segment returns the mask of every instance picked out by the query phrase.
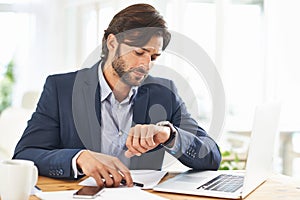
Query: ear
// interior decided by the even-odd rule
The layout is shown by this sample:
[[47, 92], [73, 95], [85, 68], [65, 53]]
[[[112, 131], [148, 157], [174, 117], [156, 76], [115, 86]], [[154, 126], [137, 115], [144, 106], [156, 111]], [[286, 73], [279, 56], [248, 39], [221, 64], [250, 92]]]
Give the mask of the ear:
[[117, 40], [117, 39], [114, 34], [109, 34], [107, 38], [107, 40], [106, 44], [109, 51], [110, 52], [115, 52], [117, 49], [119, 44]]

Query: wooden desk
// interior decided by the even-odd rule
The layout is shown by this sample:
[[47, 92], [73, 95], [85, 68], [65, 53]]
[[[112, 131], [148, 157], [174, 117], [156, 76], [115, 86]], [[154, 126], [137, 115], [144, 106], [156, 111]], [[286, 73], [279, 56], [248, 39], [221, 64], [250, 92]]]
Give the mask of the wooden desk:
[[[250, 200], [283, 200], [281, 199], [288, 200], [293, 200], [300, 199], [300, 180], [296, 181], [290, 177], [278, 174], [272, 176], [263, 184], [252, 193], [245, 199]], [[74, 181], [58, 180], [40, 176], [37, 185], [44, 191], [48, 191], [71, 190], [78, 189], [82, 186], [77, 185], [80, 181]], [[175, 194], [158, 192], [151, 190], [146, 190], [152, 193], [169, 199], [176, 200], [191, 200], [198, 199], [211, 200], [215, 198], [200, 197], [198, 196]], [[175, 173], [169, 173], [162, 181], [166, 180], [176, 175]], [[37, 196], [31, 196], [29, 200], [38, 200]], [[221, 200], [220, 197], [216, 199]]]

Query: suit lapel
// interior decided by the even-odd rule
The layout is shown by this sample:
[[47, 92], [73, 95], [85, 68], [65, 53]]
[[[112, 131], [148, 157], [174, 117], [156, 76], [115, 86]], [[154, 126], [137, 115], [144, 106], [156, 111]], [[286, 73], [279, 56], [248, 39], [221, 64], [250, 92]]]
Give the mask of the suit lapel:
[[[101, 127], [101, 101], [100, 99], [101, 93], [98, 74], [98, 69], [100, 62], [99, 60], [93, 67], [86, 71], [87, 75], [85, 78], [84, 83], [85, 81], [86, 90], [85, 94], [87, 98], [85, 99], [88, 100], [88, 99], [92, 101], [94, 100], [89, 97], [95, 97], [94, 102], [95, 103], [90, 102], [91, 104], [89, 105], [94, 105], [92, 104], [96, 105], [94, 106], [98, 122], [100, 122], [99, 123]], [[92, 95], [90, 96], [87, 95]]]
[[99, 63], [97, 63], [91, 68], [78, 71], [74, 85], [73, 92], [73, 112], [74, 120], [78, 134], [84, 145], [87, 149], [95, 151], [100, 152], [101, 148], [101, 136], [100, 132], [101, 130], [99, 121], [100, 121], [100, 92], [98, 77], [98, 69]]
[[88, 85], [83, 88], [84, 99], [86, 107], [86, 117], [89, 128], [89, 131], [92, 147], [89, 149], [100, 152], [101, 148], [101, 129], [98, 119], [97, 111], [98, 113], [100, 112], [95, 109], [97, 106], [95, 105], [95, 101], [96, 102], [94, 97], [95, 95], [95, 87], [91, 86], [92, 85]]

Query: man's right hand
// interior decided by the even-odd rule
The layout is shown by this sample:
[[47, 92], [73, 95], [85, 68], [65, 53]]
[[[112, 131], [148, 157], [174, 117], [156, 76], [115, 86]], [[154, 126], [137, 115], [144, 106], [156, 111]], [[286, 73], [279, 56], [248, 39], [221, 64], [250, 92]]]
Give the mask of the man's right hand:
[[108, 187], [118, 187], [120, 184], [122, 179], [126, 179], [126, 185], [130, 187], [133, 186], [133, 181], [129, 170], [118, 158], [104, 154], [99, 153], [86, 150], [82, 152], [79, 156], [76, 161], [77, 167], [81, 169], [85, 175], [93, 177], [96, 181], [99, 186], [103, 186], [104, 184]]

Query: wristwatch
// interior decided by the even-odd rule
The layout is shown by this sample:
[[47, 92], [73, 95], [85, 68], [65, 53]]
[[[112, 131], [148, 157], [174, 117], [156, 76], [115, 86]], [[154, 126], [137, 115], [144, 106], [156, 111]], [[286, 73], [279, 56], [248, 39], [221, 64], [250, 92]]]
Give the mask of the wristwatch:
[[161, 145], [167, 145], [172, 142], [176, 135], [177, 131], [174, 127], [173, 124], [168, 121], [162, 121], [160, 122], [159, 122], [155, 125], [160, 126], [165, 126], [170, 128], [170, 136], [168, 140]]

